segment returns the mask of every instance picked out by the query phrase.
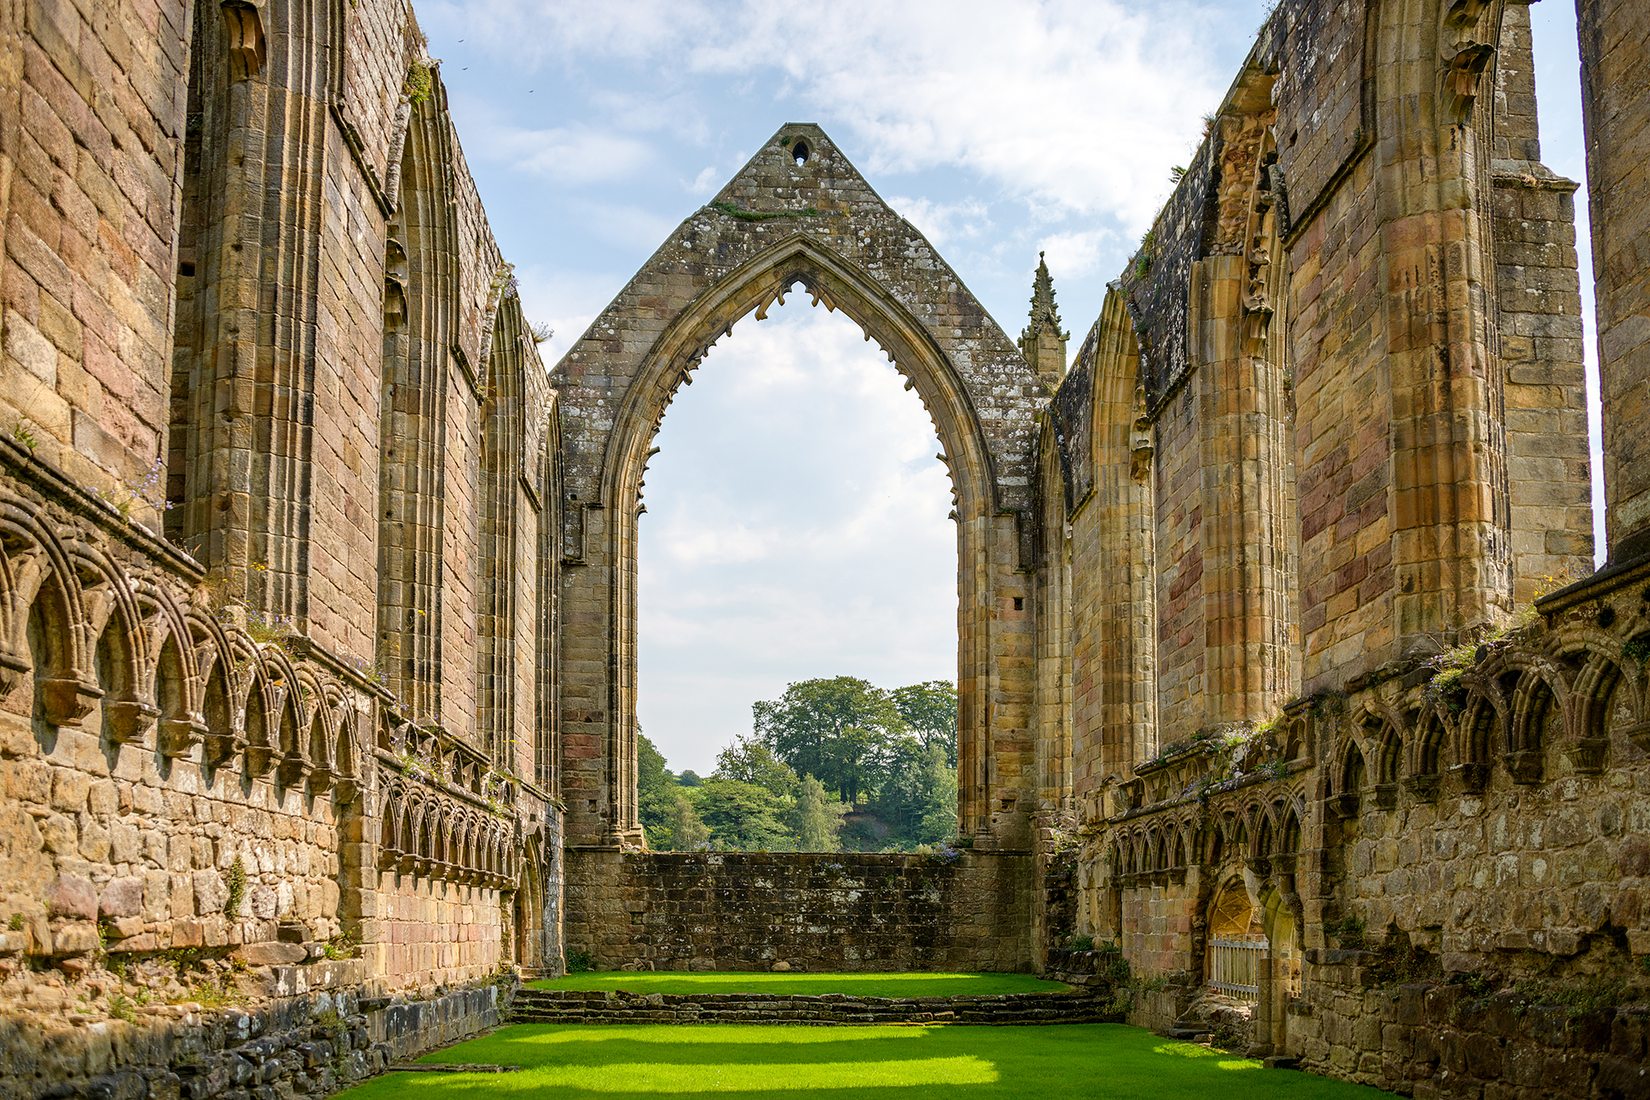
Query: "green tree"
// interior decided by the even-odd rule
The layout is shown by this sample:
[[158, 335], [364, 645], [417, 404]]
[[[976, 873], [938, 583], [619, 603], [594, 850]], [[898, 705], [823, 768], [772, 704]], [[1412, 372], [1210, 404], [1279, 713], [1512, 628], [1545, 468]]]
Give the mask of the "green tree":
[[[660, 831], [661, 838], [655, 846], [656, 850], [681, 851], [702, 851], [710, 846], [710, 831], [700, 818], [685, 788], [676, 785], [668, 792], [663, 813], [663, 825]], [[647, 835], [652, 844], [651, 829]]]
[[956, 835], [956, 770], [947, 763], [942, 745], [934, 744], [924, 747], [916, 737], [907, 735], [898, 739], [891, 753], [888, 766], [869, 808], [885, 831], [877, 844], [884, 849], [909, 850], [921, 845], [936, 843]]
[[802, 777], [794, 805], [791, 824], [796, 850], [808, 852], [829, 852], [841, 850], [840, 837], [843, 823], [842, 818], [847, 808], [844, 804], [832, 800], [823, 784], [811, 775]]
[[676, 779], [667, 768], [665, 759], [651, 740], [638, 731], [637, 761], [638, 765], [638, 813], [650, 845], [661, 850], [668, 848], [668, 841], [662, 839], [661, 832], [667, 828], [666, 822], [670, 793], [676, 786]]
[[936, 844], [952, 839], [957, 835], [958, 821], [957, 815], [958, 781], [954, 759], [949, 763], [942, 748], [931, 744], [926, 751], [926, 763], [921, 812], [915, 835], [917, 844]]
[[763, 787], [776, 795], [789, 799], [796, 796], [799, 784], [797, 773], [783, 761], [777, 758], [769, 746], [753, 736], [744, 736], [719, 751], [715, 773], [717, 778], [738, 780]]
[[897, 688], [890, 692], [894, 705], [907, 727], [925, 747], [938, 745], [943, 748], [947, 762], [955, 768], [957, 761], [958, 698], [955, 687], [950, 681], [932, 680]]
[[904, 723], [888, 692], [858, 678], [843, 676], [790, 683], [780, 700], [762, 701], [752, 705], [755, 735], [799, 775], [814, 775], [852, 806], [861, 792], [869, 788], [891, 738], [903, 731]]
[[713, 777], [704, 781], [697, 791], [697, 812], [710, 832], [710, 846], [716, 850], [785, 851], [793, 848], [792, 834], [787, 822], [792, 810], [790, 801], [757, 784], [739, 780]]

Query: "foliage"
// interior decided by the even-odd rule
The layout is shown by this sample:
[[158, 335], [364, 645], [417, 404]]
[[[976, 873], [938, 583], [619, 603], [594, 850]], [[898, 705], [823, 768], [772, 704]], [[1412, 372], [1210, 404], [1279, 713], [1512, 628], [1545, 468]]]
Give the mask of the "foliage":
[[1367, 940], [1364, 921], [1355, 915], [1348, 913], [1335, 922], [1326, 923], [1324, 927], [1325, 936], [1339, 943], [1340, 947], [1347, 949], [1360, 949], [1366, 946]]
[[1104, 1096], [1117, 1100], [1209, 1095], [1228, 1100], [1258, 1100], [1285, 1095], [1302, 1100], [1349, 1100], [1387, 1095], [1366, 1086], [1311, 1075], [1268, 1072], [1260, 1062], [1120, 1024], [851, 1026], [816, 1028], [774, 1024], [623, 1025], [529, 1024], [506, 1027], [426, 1056], [424, 1061], [517, 1065], [522, 1070], [491, 1080], [457, 1073], [388, 1074], [340, 1095], [353, 1100], [397, 1100], [410, 1093], [432, 1100], [475, 1096], [481, 1090], [524, 1096], [697, 1095], [709, 1088], [745, 1099], [798, 1096], [809, 1091], [847, 1096], [898, 1096], [903, 1100], [964, 1097], [981, 1100], [1015, 1097]]
[[654, 744], [641, 735], [638, 750], [638, 812], [653, 850], [689, 850], [916, 851], [953, 841], [956, 834], [956, 689], [947, 681], [928, 681], [886, 691], [854, 677], [793, 682], [779, 700], [759, 702], [753, 707], [755, 731], [735, 739], [720, 751], [712, 778], [707, 781], [689, 770], [674, 776]]
[[1142, 237], [1134, 262], [1134, 274], [1137, 279], [1142, 279], [1148, 274], [1155, 259], [1156, 246], [1155, 229], [1149, 229]]
[[894, 705], [909, 732], [926, 748], [937, 744], [943, 748], [946, 763], [955, 768], [957, 761], [958, 698], [955, 686], [947, 680], [932, 680], [893, 689], [890, 695]]
[[294, 636], [297, 628], [290, 617], [278, 614], [268, 614], [254, 610], [246, 614], [246, 630], [255, 643], [282, 645]]
[[11, 427], [10, 434], [13, 440], [32, 454], [38, 445], [38, 439], [31, 426], [26, 421], [18, 420]]
[[1367, 977], [1376, 984], [1388, 986], [1404, 984], [1439, 976], [1440, 970], [1437, 961], [1428, 951], [1413, 944], [1407, 934], [1390, 926], [1383, 940], [1371, 948], [1372, 959], [1365, 963]]
[[1612, 975], [1576, 975], [1571, 977], [1532, 979], [1520, 982], [1514, 986], [1514, 992], [1525, 1004], [1560, 1008], [1572, 1019], [1601, 1012], [1610, 1012], [1630, 999], [1631, 987], [1624, 977]]
[[715, 777], [722, 779], [731, 779], [760, 786], [779, 798], [792, 799], [797, 795], [800, 781], [796, 772], [784, 762], [778, 759], [768, 745], [749, 736], [737, 739], [718, 753]]
[[803, 778], [799, 783], [791, 818], [791, 826], [796, 850], [807, 852], [833, 852], [839, 850], [843, 814], [847, 807], [830, 800], [828, 793], [820, 781], [811, 775]]
[[534, 343], [542, 345], [550, 340], [554, 334], [554, 328], [545, 322], [540, 322], [531, 326], [529, 331]]
[[711, 847], [718, 850], [747, 851], [792, 851], [794, 844], [787, 822], [791, 812], [790, 801], [762, 786], [740, 780], [712, 777], [699, 788], [696, 807], [701, 819], [709, 830]]
[[727, 201], [718, 201], [710, 204], [712, 209], [741, 221], [754, 222], [762, 222], [779, 219], [795, 219], [821, 216], [822, 211], [810, 206], [801, 210], [769, 211], [754, 211]]
[[938, 843], [956, 834], [956, 770], [947, 764], [943, 749], [938, 743], [925, 748], [912, 736], [901, 736], [893, 745], [870, 808], [887, 827], [884, 847], [907, 850], [919, 845]]
[[658, 851], [682, 851], [703, 850], [709, 846], [709, 834], [686, 791], [665, 765], [665, 759], [654, 744], [644, 735], [638, 733], [638, 809], [649, 847]]
[[322, 946], [322, 950], [325, 957], [330, 960], [338, 960], [355, 957], [359, 946], [359, 938], [354, 932], [343, 932], [327, 940]]
[[174, 505], [166, 499], [164, 461], [158, 456], [142, 478], [135, 482], [125, 480], [113, 490], [97, 489], [95, 493], [116, 510], [123, 520], [129, 520], [135, 505], [141, 503], [154, 510], [163, 512], [169, 510]]
[[868, 786], [868, 776], [885, 762], [893, 738], [905, 731], [905, 723], [891, 696], [863, 679], [842, 676], [791, 683], [779, 700], [757, 702], [753, 707], [754, 733], [799, 775], [814, 775], [828, 787], [836, 789], [842, 801], [854, 806]]
[[565, 952], [565, 961], [568, 974], [580, 974], [591, 973], [594, 969], [593, 960], [588, 952], [578, 949], [570, 949]]
[[245, 896], [247, 878], [245, 869], [241, 856], [237, 854], [225, 875], [226, 887], [226, 899], [224, 905], [224, 913], [231, 918], [237, 916]]
[[1473, 665], [1478, 647], [1476, 643], [1465, 643], [1446, 650], [1429, 659], [1427, 663], [1433, 674], [1425, 690], [1425, 696], [1429, 702], [1443, 706], [1453, 712], [1461, 710], [1463, 700], [1462, 680], [1465, 672]]
[[403, 90], [409, 103], [415, 106], [420, 105], [429, 100], [433, 93], [433, 75], [430, 66], [422, 61], [415, 61], [409, 68]]

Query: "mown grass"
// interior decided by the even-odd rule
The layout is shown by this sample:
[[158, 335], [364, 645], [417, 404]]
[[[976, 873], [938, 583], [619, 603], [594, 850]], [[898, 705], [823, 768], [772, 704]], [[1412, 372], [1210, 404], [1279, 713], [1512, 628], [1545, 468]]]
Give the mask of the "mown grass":
[[1256, 1100], [1279, 1097], [1307, 1100], [1351, 1100], [1389, 1095], [1372, 1089], [1297, 1072], [1263, 1069], [1259, 1063], [1121, 1025], [812, 1027], [775, 1025], [514, 1025], [425, 1057], [424, 1062], [523, 1066], [514, 1073], [394, 1073], [339, 1094], [354, 1100], [477, 1100], [482, 1097], [527, 1097], [568, 1100], [729, 1094], [740, 1098], [787, 1097], [814, 1091], [893, 1100], [1088, 1097], [1129, 1100], [1216, 1096], [1223, 1100]]
[[749, 993], [796, 995], [838, 994], [895, 998], [1061, 992], [1070, 990], [1070, 986], [1021, 973], [918, 973], [630, 972], [579, 972], [561, 978], [529, 982], [530, 989], [585, 991], [623, 991], [646, 994], [704, 994]]

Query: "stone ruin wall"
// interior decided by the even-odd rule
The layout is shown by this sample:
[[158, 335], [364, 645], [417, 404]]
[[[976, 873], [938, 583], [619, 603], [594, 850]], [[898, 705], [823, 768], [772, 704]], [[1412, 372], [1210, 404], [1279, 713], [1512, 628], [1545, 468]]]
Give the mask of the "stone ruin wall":
[[1030, 855], [952, 849], [947, 855], [728, 852], [720, 853], [575, 852], [568, 864], [568, 891], [583, 900], [568, 910], [566, 941], [569, 962], [599, 969], [861, 971], [1024, 971], [1034, 968], [1030, 940], [1033, 900], [1028, 889]]
[[[729, 966], [1035, 966], [1069, 932], [1118, 941], [1135, 974], [1135, 1019], [1156, 1026], [1201, 1009], [1217, 900], [1246, 899], [1273, 944], [1241, 1032], [1259, 1050], [1420, 1095], [1636, 1094], [1649, 1053], [1644, 1016], [1592, 995], [1638, 979], [1648, 932], [1645, 494], [1635, 447], [1647, 377], [1643, 284], [1646, 17], [1632, 0], [1580, 4], [1603, 370], [1610, 566], [1555, 593], [1591, 567], [1572, 189], [1540, 164], [1526, 7], [1519, 0], [1291, 1], [1273, 13], [1174, 194], [1111, 292], [1039, 426], [1026, 413], [1044, 395], [961, 285], [875, 287], [842, 274], [840, 252], [896, 278], [889, 240], [945, 270], [816, 130], [817, 158], [805, 198], [777, 144], [680, 230], [750, 260], [820, 211], [876, 225], [864, 236], [816, 226], [799, 268], [897, 354], [932, 408], [962, 391], [911, 353], [923, 318], [966, 315], [970, 334], [954, 357], [1000, 373], [993, 426], [957, 413], [950, 434], [995, 433], [1004, 498], [991, 502], [984, 451], [956, 447], [981, 605], [959, 634], [980, 650], [963, 815], [984, 845], [950, 865], [923, 859], [568, 851], [569, 943], [600, 961]], [[240, 1096], [258, 1079], [316, 1090], [498, 1020], [500, 964], [559, 965], [563, 850], [558, 737], [566, 708], [578, 843], [625, 841], [634, 822], [626, 750], [601, 667], [621, 624], [567, 632], [576, 675], [555, 677], [562, 621], [587, 621], [622, 560], [628, 493], [645, 462], [608, 478], [572, 438], [568, 483], [586, 495], [565, 519], [554, 399], [446, 113], [440, 76], [404, 3], [75, 5], [0, 6], [0, 902], [1, 1093]], [[659, 286], [683, 302], [635, 301], [631, 328], [597, 327], [574, 379], [604, 410], [640, 354], [664, 333], [684, 373], [767, 284], [721, 285], [729, 270], [669, 252]], [[626, 415], [637, 456], [679, 377], [666, 372]], [[884, 923], [876, 936], [840, 920], [844, 887]], [[1055, 348], [1030, 328], [1021, 349], [1041, 367]], [[737, 217], [772, 202], [795, 216], [762, 223]], [[1446, 677], [1428, 659], [1463, 644]]]
[[[1649, 1050], [1642, 1013], [1615, 1004], [1644, 994], [1640, 963], [1650, 952], [1646, 711], [1646, 573], [1630, 561], [1591, 578], [1592, 555], [1572, 183], [1540, 164], [1527, 9], [1523, 4], [1334, 5], [1307, 0], [1274, 13], [1166, 208], [1113, 288], [1050, 412], [1054, 439], [1082, 441], [1061, 463], [1069, 529], [1042, 558], [1038, 616], [1071, 616], [1071, 813], [1061, 824], [1078, 840], [1076, 933], [1119, 943], [1134, 972], [1134, 1020], [1154, 1027], [1225, 1011], [1207, 997], [1220, 895], [1236, 890], [1272, 943], [1237, 1038], [1259, 1052], [1299, 1058], [1311, 1068], [1419, 1095], [1553, 1095], [1639, 1095]], [[1604, 74], [1643, 54], [1643, 19], [1624, 10], [1585, 12], [1596, 28], [1588, 64]], [[1629, 144], [1645, 105], [1613, 101], [1589, 115]], [[1607, 159], [1616, 176], [1592, 182], [1619, 203], [1643, 168]], [[1646, 228], [1638, 211], [1594, 233], [1618, 242]], [[1062, 558], [1071, 578], [1068, 594], [1047, 579]], [[1636, 384], [1629, 355], [1614, 384]], [[1600, 302], [1616, 291], [1600, 263]], [[1608, 388], [1612, 337], [1602, 320]]]
[[[0, 666], [0, 992], [6, 1015], [0, 1094], [28, 1096], [52, 1086], [133, 1095], [243, 1096], [252, 1078], [316, 1089], [496, 1021], [501, 964], [559, 965], [560, 807], [551, 790], [553, 705], [540, 712], [538, 683], [549, 674], [552, 571], [508, 568], [523, 547], [536, 560], [556, 503], [550, 396], [536, 349], [446, 114], [444, 88], [407, 5], [389, 0], [310, 7], [174, 2], [153, 5], [25, 4], [0, 9]], [[427, 455], [440, 455], [438, 494], [407, 475]]]

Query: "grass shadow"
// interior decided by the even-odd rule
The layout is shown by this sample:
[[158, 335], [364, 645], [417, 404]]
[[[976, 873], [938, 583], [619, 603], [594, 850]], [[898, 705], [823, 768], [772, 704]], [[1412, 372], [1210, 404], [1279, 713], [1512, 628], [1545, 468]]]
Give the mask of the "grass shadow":
[[428, 1056], [431, 1061], [520, 1065], [522, 1071], [509, 1074], [394, 1074], [341, 1094], [352, 1100], [403, 1100], [409, 1093], [423, 1100], [472, 1100], [483, 1096], [544, 1098], [556, 1100], [723, 1095], [749, 1100], [759, 1097], [793, 1097], [802, 1092], [838, 1093], [903, 1100], [949, 1097], [994, 1098], [1105, 1097], [1109, 1100], [1159, 1100], [1163, 1097], [1217, 1095], [1223, 1100], [1260, 1100], [1277, 1096], [1310, 1100], [1364, 1100], [1388, 1093], [1297, 1072], [1264, 1070], [1257, 1062], [1189, 1044], [1172, 1042], [1141, 1029], [1104, 1024], [989, 1027], [962, 1025], [812, 1027], [750, 1024], [638, 1025], [528, 1025], [512, 1026]]

